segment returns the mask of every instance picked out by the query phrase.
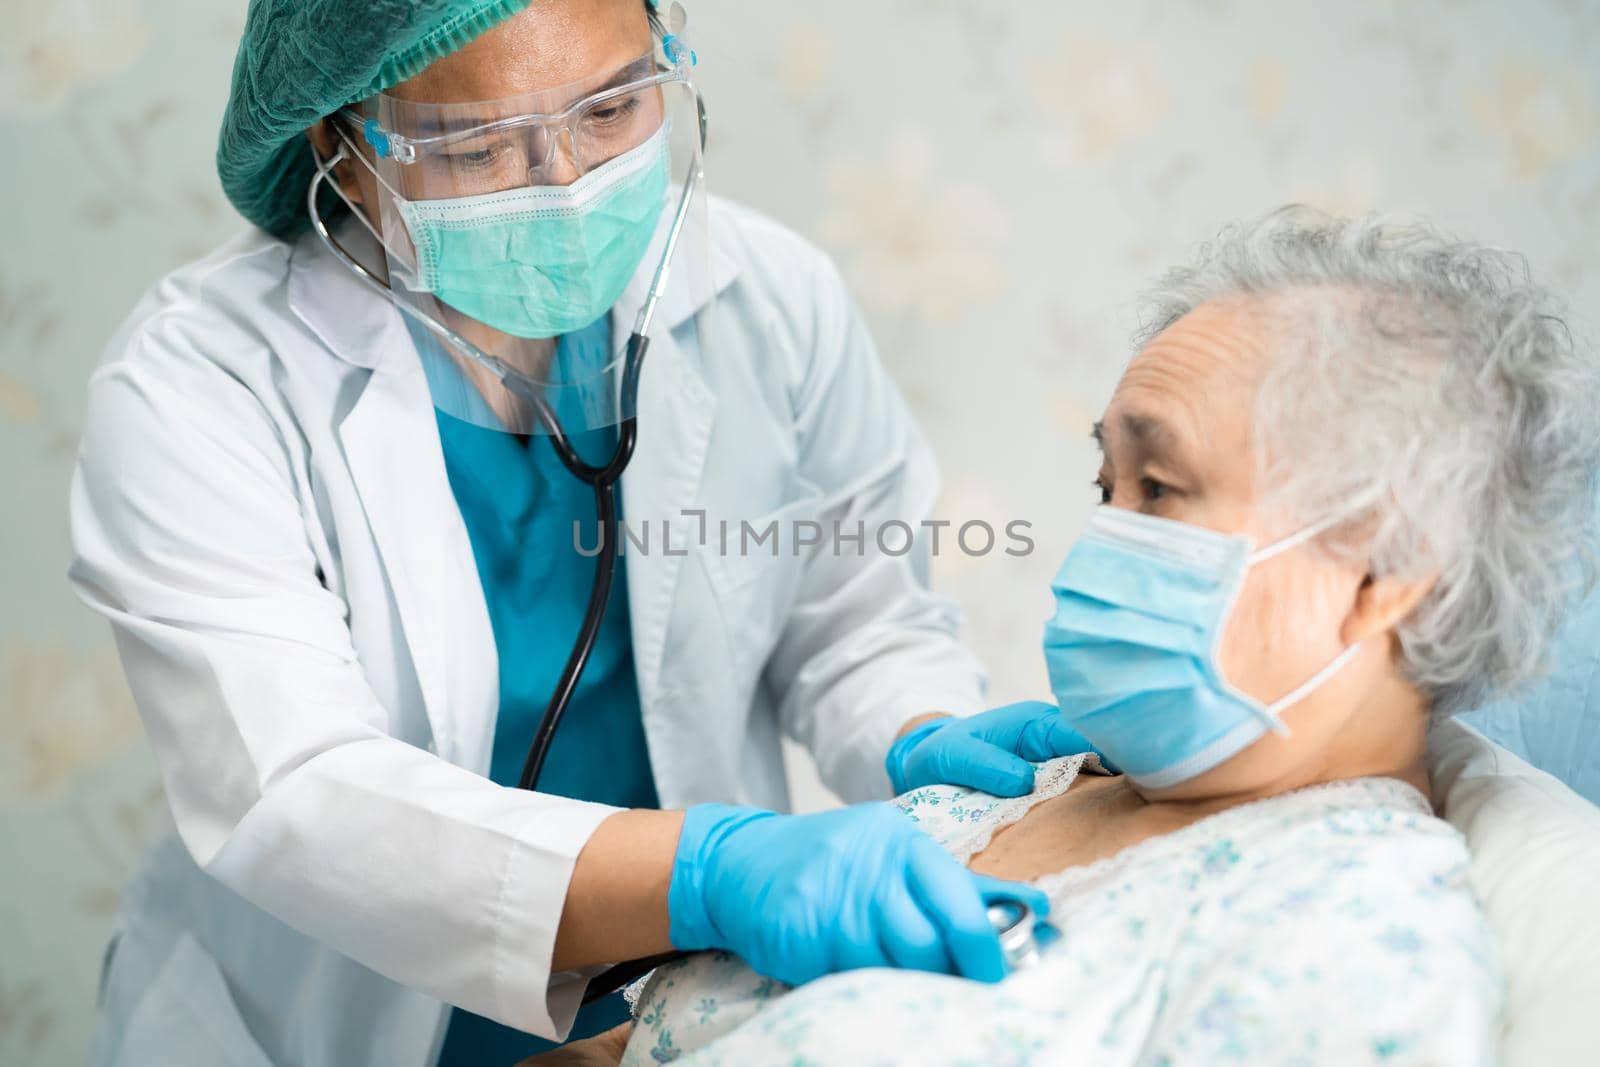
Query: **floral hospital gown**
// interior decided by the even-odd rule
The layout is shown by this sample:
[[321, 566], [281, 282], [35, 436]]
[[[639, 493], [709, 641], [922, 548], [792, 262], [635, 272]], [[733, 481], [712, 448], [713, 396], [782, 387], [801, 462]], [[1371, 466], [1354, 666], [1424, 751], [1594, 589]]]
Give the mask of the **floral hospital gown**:
[[[622, 1062], [625, 1067], [672, 1063], [688, 1067], [935, 1064], [1005, 1067], [1026, 1064], [1481, 1064], [1495, 1060], [1502, 989], [1489, 930], [1469, 885], [1466, 843], [1412, 787], [1393, 779], [1368, 778], [1316, 786], [1229, 809], [1096, 862], [1039, 878], [1062, 936], [1035, 964], [994, 985], [923, 973], [875, 969], [834, 974], [795, 990], [759, 976], [725, 952], [701, 954], [657, 970], [636, 993], [636, 1026]], [[914, 790], [894, 802], [963, 862], [982, 850], [996, 831], [1069, 787], [1080, 769], [1099, 771], [1093, 755], [1042, 763], [1033, 795], [1008, 800], [949, 785]]]

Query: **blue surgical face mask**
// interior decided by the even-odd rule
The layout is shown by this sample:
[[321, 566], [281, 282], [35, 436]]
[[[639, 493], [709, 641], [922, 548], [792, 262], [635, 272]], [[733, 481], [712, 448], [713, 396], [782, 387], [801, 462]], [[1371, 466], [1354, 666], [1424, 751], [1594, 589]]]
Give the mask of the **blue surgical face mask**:
[[1066, 720], [1140, 786], [1159, 789], [1187, 781], [1217, 766], [1271, 731], [1289, 733], [1278, 713], [1308, 696], [1351, 659], [1360, 645], [1351, 645], [1303, 685], [1268, 705], [1236, 689], [1223, 677], [1218, 664], [1219, 646], [1233, 605], [1250, 566], [1304, 542], [1333, 525], [1333, 520], [1319, 523], [1257, 551], [1249, 539], [1105, 505], [1098, 509], [1054, 579], [1055, 614], [1045, 627], [1044, 652], [1054, 694]]

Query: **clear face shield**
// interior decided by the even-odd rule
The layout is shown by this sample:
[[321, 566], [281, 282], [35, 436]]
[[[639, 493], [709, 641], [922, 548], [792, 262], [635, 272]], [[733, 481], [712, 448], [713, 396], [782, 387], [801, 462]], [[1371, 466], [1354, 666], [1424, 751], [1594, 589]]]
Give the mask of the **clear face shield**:
[[[665, 33], [634, 61], [571, 84], [495, 101], [431, 105], [380, 95], [334, 117], [341, 150], [318, 177], [324, 181], [341, 154], [372, 170], [377, 196], [371, 214], [352, 208], [381, 249], [382, 271], [366, 270], [341, 246], [335, 253], [384, 287], [407, 318], [437, 407], [447, 415], [488, 428], [522, 434], [574, 434], [621, 424], [633, 417], [638, 373], [630, 335], [648, 333], [658, 301], [703, 310], [713, 294], [702, 163], [704, 115], [692, 75], [695, 58], [683, 36], [684, 9], [674, 4]], [[315, 212], [316, 184], [311, 191], [314, 225], [332, 243]]]

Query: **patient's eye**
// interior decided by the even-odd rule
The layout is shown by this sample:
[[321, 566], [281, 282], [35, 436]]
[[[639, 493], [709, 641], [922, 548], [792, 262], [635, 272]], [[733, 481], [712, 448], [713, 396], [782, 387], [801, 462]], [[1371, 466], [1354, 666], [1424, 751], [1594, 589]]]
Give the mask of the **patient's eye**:
[[1153, 502], [1164, 498], [1172, 492], [1171, 487], [1154, 479], [1146, 477], [1140, 481], [1141, 491], [1145, 500]]
[[1112, 498], [1112, 491], [1110, 486], [1102, 475], [1091, 481], [1090, 485], [1099, 492], [1099, 503], [1103, 505], [1109, 504]]

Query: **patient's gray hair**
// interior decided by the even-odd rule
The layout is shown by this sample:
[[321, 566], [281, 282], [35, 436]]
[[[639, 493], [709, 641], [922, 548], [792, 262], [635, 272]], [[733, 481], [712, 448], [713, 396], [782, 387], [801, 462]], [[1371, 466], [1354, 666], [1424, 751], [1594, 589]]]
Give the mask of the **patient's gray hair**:
[[1140, 345], [1209, 299], [1261, 297], [1281, 340], [1256, 403], [1257, 483], [1265, 501], [1304, 521], [1351, 514], [1321, 540], [1326, 550], [1368, 560], [1374, 576], [1438, 577], [1437, 585], [1399, 629], [1404, 667], [1443, 715], [1461, 711], [1529, 679], [1541, 669], [1551, 634], [1578, 589], [1592, 582], [1597, 465], [1600, 461], [1600, 372], [1592, 352], [1576, 343], [1552, 294], [1532, 281], [1522, 257], [1443, 235], [1424, 223], [1389, 218], [1337, 219], [1312, 209], [1289, 206], [1255, 222], [1229, 227], [1201, 250], [1195, 264], [1170, 271], [1150, 297], [1138, 340]]

